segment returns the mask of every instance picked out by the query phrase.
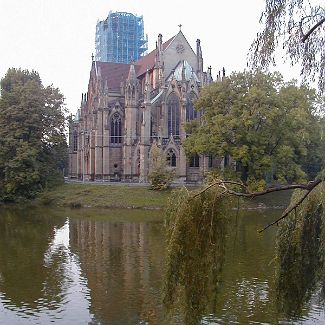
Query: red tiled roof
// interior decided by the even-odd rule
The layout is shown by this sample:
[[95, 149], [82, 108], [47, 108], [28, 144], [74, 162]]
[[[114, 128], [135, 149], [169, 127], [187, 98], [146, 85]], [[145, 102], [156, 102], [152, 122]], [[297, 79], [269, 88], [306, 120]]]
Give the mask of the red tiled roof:
[[107, 62], [101, 62], [99, 61], [95, 62], [98, 68], [100, 68], [100, 72], [104, 85], [106, 80], [107, 81], [107, 85], [109, 90], [119, 90], [121, 82], [125, 80], [128, 76], [130, 64], [117, 63]]
[[[151, 69], [154, 67], [155, 61], [156, 49], [155, 49], [145, 56], [138, 60], [135, 64], [140, 67], [138, 71], [136, 70], [137, 71], [137, 75], [138, 77], [142, 75], [146, 72], [147, 68], [150, 70]], [[163, 50], [165, 50], [174, 38], [175, 36], [171, 38], [164, 43], [163, 44]]]
[[[125, 81], [127, 79], [130, 67], [130, 64], [119, 63], [105, 62], [95, 61], [97, 68], [100, 68], [101, 75], [103, 82], [107, 81], [107, 85], [109, 90], [119, 90], [121, 82]], [[151, 52], [134, 63], [136, 75], [139, 77], [145, 73], [148, 67], [149, 70], [153, 68], [155, 63], [155, 57], [156, 49]], [[166, 41], [163, 45], [163, 49], [165, 50], [169, 44], [170, 44], [174, 37], [173, 37]]]

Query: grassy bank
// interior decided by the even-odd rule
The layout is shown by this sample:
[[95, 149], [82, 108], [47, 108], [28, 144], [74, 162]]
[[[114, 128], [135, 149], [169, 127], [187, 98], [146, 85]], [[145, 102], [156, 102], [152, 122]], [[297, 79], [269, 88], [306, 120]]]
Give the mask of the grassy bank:
[[166, 206], [171, 190], [161, 192], [151, 190], [147, 187], [141, 186], [115, 185], [78, 184], [65, 184], [58, 187], [54, 190], [43, 193], [38, 197], [37, 201], [43, 205], [47, 205], [67, 207], [82, 207], [105, 208], [115, 207], [118, 208], [147, 208], [154, 209], [163, 208]]

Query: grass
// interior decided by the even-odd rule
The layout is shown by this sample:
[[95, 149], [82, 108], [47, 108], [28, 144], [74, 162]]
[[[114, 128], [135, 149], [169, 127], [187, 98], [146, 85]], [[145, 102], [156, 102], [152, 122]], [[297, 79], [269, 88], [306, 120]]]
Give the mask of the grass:
[[81, 207], [104, 208], [110, 208], [114, 207], [119, 208], [163, 208], [166, 206], [168, 198], [171, 193], [171, 190], [161, 191], [155, 191], [151, 190], [147, 187], [139, 186], [117, 185], [119, 186], [109, 185], [83, 184], [65, 184], [53, 190], [42, 193], [37, 200], [40, 203], [44, 205], [51, 205], [65, 207]]

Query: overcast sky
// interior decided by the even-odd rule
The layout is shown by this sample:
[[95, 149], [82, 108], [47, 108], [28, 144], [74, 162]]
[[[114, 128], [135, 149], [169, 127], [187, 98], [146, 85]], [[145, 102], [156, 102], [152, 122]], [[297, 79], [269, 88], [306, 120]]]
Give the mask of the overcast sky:
[[[196, 39], [200, 38], [204, 60], [204, 70], [211, 64], [213, 77], [217, 75], [218, 71], [225, 67], [227, 75], [234, 71], [242, 71], [246, 66], [246, 59], [250, 45], [259, 29], [259, 18], [264, 6], [264, 0], [225, 0], [213, 1], [203, 0], [194, 2], [187, 0], [168, 0], [160, 1], [144, 0], [140, 1], [119, 0], [0, 0], [0, 42], [1, 46], [0, 63], [0, 77], [4, 76], [9, 67], [28, 69], [33, 69], [39, 72], [45, 86], [52, 84], [60, 89], [66, 99], [67, 108], [74, 114], [79, 107], [81, 98], [81, 93], [86, 92], [91, 64], [91, 56], [94, 51], [96, 21], [106, 19], [109, 10], [130, 12], [139, 15], [143, 15], [145, 32], [148, 36], [149, 44], [149, 51], [153, 50], [159, 33], [163, 34], [163, 42], [179, 32], [178, 24], [182, 24], [182, 31], [194, 50], [196, 49]], [[294, 77], [288, 64], [279, 68], [287, 79]]]

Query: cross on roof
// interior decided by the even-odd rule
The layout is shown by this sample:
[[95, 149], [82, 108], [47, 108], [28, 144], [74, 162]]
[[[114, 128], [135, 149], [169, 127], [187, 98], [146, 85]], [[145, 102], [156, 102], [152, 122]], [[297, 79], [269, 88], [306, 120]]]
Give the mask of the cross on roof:
[[178, 27], [180, 28], [180, 32], [181, 30], [182, 24], [179, 24]]

